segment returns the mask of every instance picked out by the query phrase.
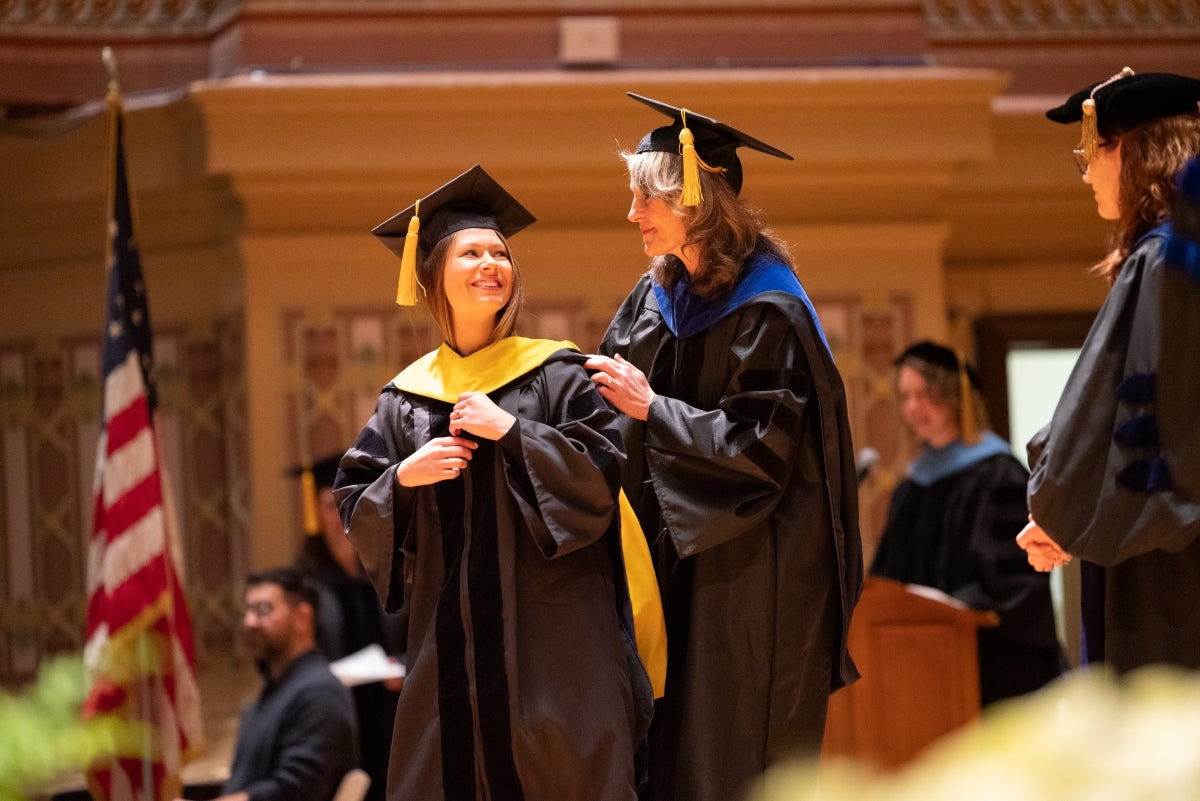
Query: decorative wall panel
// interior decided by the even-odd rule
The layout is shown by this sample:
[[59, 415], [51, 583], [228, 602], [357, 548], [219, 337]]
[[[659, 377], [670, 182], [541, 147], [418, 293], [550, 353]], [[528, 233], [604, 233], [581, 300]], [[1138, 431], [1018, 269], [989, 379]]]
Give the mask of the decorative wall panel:
[[[43, 656], [81, 650], [84, 637], [86, 548], [91, 529], [92, 481], [101, 407], [100, 350], [97, 340], [68, 339], [44, 343], [0, 343], [0, 501], [4, 510], [0, 525], [0, 682], [17, 682], [31, 677]], [[242, 367], [240, 324], [223, 321], [202, 337], [183, 330], [155, 331], [156, 372], [167, 472], [180, 514], [185, 577], [200, 662], [214, 654], [238, 653], [240, 578], [246, 569], [249, 499], [245, 496], [245, 379]]]
[[865, 560], [869, 563], [883, 529], [891, 493], [912, 454], [912, 445], [903, 428], [894, 391], [894, 358], [913, 338], [914, 324], [911, 297], [904, 293], [865, 293], [824, 297], [818, 296], [813, 299], [846, 387], [849, 416], [858, 457], [868, 448], [878, 451], [878, 461], [866, 474], [859, 486], [861, 528]]

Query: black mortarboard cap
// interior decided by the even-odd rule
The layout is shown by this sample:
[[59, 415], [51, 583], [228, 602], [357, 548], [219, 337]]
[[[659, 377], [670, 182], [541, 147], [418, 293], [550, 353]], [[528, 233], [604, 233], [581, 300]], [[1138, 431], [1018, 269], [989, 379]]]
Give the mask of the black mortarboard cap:
[[311, 535], [321, 534], [321, 524], [319, 519], [317, 494], [320, 489], [333, 487], [342, 455], [339, 453], [326, 456], [308, 464], [292, 466], [285, 471], [287, 475], [301, 480], [305, 532]]
[[436, 190], [372, 229], [372, 233], [401, 258], [401, 277], [397, 300], [399, 305], [413, 305], [415, 301], [415, 259], [418, 246], [423, 256], [427, 255], [436, 243], [452, 233], [469, 228], [485, 228], [498, 231], [507, 238], [535, 222], [536, 218], [515, 199], [480, 166], [476, 164]]
[[1127, 67], [1116, 75], [1078, 91], [1061, 105], [1046, 112], [1047, 119], [1066, 124], [1082, 121], [1084, 130], [1080, 145], [1087, 153], [1089, 159], [1094, 158], [1097, 134], [1108, 138], [1159, 118], [1197, 112], [1200, 108], [1200, 80], [1170, 73], [1154, 73], [1136, 74]]
[[971, 384], [979, 388], [981, 384], [979, 375], [964, 357], [960, 360], [960, 354], [955, 350], [928, 340], [922, 340], [911, 345], [907, 348], [893, 361], [897, 367], [906, 359], [911, 357], [943, 369], [949, 372], [957, 372], [961, 367], [965, 367]]
[[[792, 160], [792, 156], [715, 119], [627, 91], [628, 96], [671, 118], [673, 124], [654, 129], [643, 137], [636, 149], [636, 153], [655, 152], [666, 152], [685, 155], [685, 186], [687, 182], [686, 131], [690, 132], [694, 152], [710, 171], [720, 171], [735, 193], [740, 193], [743, 179], [741, 164], [736, 152], [738, 147], [748, 147], [776, 157]], [[685, 200], [685, 205], [696, 205]]]
[[326, 456], [313, 462], [309, 465], [295, 465], [286, 470], [287, 475], [294, 478], [302, 478], [305, 471], [310, 471], [313, 477], [314, 486], [319, 489], [333, 486], [342, 454], [338, 453]]

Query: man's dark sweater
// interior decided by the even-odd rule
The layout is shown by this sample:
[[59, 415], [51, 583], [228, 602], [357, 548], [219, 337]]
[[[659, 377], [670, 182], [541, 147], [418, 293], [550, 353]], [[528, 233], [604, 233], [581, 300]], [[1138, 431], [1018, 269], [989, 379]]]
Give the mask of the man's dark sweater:
[[344, 775], [356, 765], [357, 753], [355, 711], [350, 693], [333, 675], [324, 659], [313, 649], [294, 659], [276, 680], [268, 679], [257, 701], [242, 714], [231, 774], [223, 789], [224, 794], [246, 791], [251, 801], [330, 801]]

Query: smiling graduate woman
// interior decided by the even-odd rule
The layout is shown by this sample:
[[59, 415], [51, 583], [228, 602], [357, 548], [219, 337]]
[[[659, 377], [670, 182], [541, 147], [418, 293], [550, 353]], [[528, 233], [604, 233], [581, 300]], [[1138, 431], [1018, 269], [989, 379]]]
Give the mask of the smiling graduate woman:
[[[572, 344], [513, 336], [522, 297], [522, 276], [506, 240], [535, 219], [478, 165], [373, 230], [402, 257], [401, 284], [416, 280], [445, 341], [406, 369], [383, 388], [374, 415], [341, 463], [335, 488], [344, 524], [387, 610], [409, 607], [407, 674], [398, 705], [387, 792], [388, 799], [632, 801], [637, 791], [635, 756], [648, 724], [653, 691], [636, 651], [618, 508], [619, 481], [625, 459], [614, 413], [598, 394]], [[416, 290], [402, 285], [404, 300], [411, 300]], [[653, 576], [643, 545], [646, 574]]]

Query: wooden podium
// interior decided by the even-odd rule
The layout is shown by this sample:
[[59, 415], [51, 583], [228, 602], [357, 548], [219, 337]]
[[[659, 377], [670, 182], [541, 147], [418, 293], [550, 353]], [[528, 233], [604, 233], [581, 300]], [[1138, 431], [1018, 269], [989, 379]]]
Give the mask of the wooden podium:
[[997, 614], [972, 610], [939, 591], [868, 576], [853, 617], [849, 635], [849, 648], [863, 678], [831, 696], [822, 756], [846, 756], [884, 769], [902, 766], [933, 741], [976, 718], [980, 711], [977, 642], [977, 628], [998, 625]]

